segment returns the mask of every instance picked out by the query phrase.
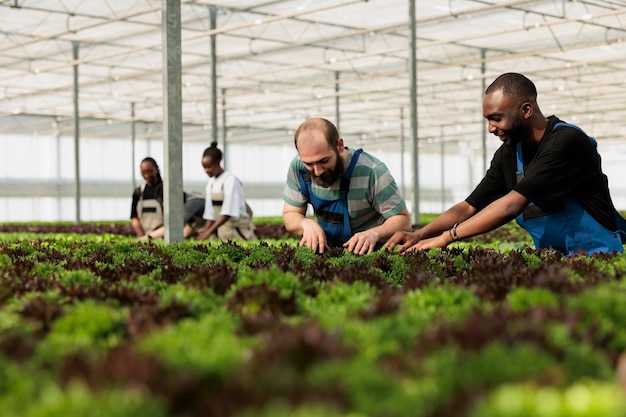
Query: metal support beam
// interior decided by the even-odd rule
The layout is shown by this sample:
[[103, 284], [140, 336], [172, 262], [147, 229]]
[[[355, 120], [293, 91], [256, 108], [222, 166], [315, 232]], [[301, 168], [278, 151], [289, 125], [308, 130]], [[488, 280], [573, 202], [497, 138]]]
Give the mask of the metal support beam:
[[79, 61], [79, 49], [80, 45], [78, 41], [72, 41], [73, 61], [73, 96], [74, 118], [74, 151], [75, 173], [75, 210], [76, 214], [75, 221], [76, 225], [81, 225], [81, 210], [80, 169], [80, 151], [79, 147], [80, 139], [80, 124], [79, 101]]
[[445, 201], [445, 167], [444, 163], [445, 151], [444, 132], [444, 128], [445, 127], [441, 126], [440, 131], [440, 173], [441, 179], [440, 177], [441, 197], [441, 214], [446, 210]]
[[335, 97], [336, 127], [340, 134], [341, 134], [340, 123], [340, 95], [339, 97], [340, 89], [339, 83], [340, 81], [340, 71], [335, 71]]
[[[486, 173], [487, 169], [487, 143], [486, 145], [487, 137], [487, 125], [483, 120], [482, 127], [482, 153], [483, 169], [483, 173]], [[481, 99], [480, 103], [482, 103], [482, 97], [486, 89], [485, 75], [486, 71], [486, 49], [482, 48], [481, 51], [481, 64], [482, 84]]]
[[227, 169], [227, 154], [226, 149], [227, 151], [227, 125], [226, 102], [226, 89], [222, 89], [222, 130], [223, 152], [223, 166], [226, 171]]
[[211, 112], [212, 120], [211, 124], [212, 134], [212, 141], [217, 143], [218, 137], [217, 108], [217, 96], [218, 92], [217, 87], [217, 62], [216, 39], [216, 33], [215, 33], [217, 17], [217, 6], [209, 6], [210, 16], [210, 28], [212, 33], [210, 36], [210, 44], [211, 48], [210, 52], [211, 56], [211, 101], [212, 105]]
[[135, 108], [135, 103], [131, 101], [131, 169], [132, 187], [133, 191], [137, 186], [136, 175], [136, 168], [135, 163], [136, 153], [135, 155], [136, 147], [136, 131]]
[[164, 183], [164, 207], [165, 243], [169, 244], [183, 241], [183, 202], [182, 161], [182, 75], [181, 52], [181, 0], [163, 0], [162, 7], [163, 79], [163, 133], [165, 178]]
[[411, 31], [410, 46], [410, 101], [411, 107], [410, 111], [411, 123], [411, 129], [413, 157], [412, 161], [413, 177], [413, 201], [412, 216], [414, 224], [419, 224], [420, 218], [420, 193], [418, 161], [419, 160], [418, 147], [418, 129], [417, 106], [417, 44], [416, 39], [417, 35], [416, 24], [416, 0], [409, 0], [409, 19]]
[[401, 190], [403, 198], [406, 200], [407, 195], [406, 191], [405, 168], [404, 158], [405, 150], [405, 137], [404, 114], [404, 108], [400, 107], [400, 125], [401, 149], [400, 153], [401, 159], [401, 180], [402, 186]]

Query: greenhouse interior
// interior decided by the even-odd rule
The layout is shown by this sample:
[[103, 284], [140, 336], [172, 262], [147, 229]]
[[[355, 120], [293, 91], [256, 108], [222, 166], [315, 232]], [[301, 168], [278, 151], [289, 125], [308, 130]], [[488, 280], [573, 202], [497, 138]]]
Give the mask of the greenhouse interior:
[[[163, 2], [153, 1], [4, 0], [0, 2], [0, 61], [4, 72], [0, 80], [0, 219], [5, 221], [106, 220], [128, 219], [131, 193], [140, 181], [139, 162], [149, 155], [183, 178], [184, 189], [203, 190], [206, 178], [200, 163], [202, 150], [215, 140], [224, 151], [224, 165], [243, 181], [247, 195], [259, 216], [278, 216], [282, 210], [281, 196], [290, 159], [296, 154], [292, 137], [297, 126], [309, 117], [324, 117], [337, 125], [346, 145], [373, 153], [389, 166], [416, 221], [420, 212], [438, 212], [466, 197], [481, 179], [500, 140], [486, 131], [481, 105], [482, 93], [495, 77], [506, 72], [521, 72], [535, 82], [542, 111], [577, 125], [597, 140], [616, 208], [626, 209], [625, 141], [626, 59], [624, 36], [625, 2], [614, 0], [569, 1], [377, 0], [220, 1], [191, 0], [179, 2], [180, 43], [164, 49]], [[164, 58], [171, 48], [180, 58], [182, 154], [169, 168], [164, 165]]]
[[[626, 417], [626, 22], [626, 0], [0, 0], [0, 417]], [[321, 134], [319, 117], [335, 124], [342, 140]]]

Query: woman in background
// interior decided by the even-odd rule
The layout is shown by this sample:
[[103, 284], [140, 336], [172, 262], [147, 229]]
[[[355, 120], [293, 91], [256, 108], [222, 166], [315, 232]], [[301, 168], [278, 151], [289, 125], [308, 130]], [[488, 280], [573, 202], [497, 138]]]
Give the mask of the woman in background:
[[197, 236], [196, 240], [204, 240], [210, 238], [256, 240], [255, 227], [252, 221], [252, 213], [246, 202], [243, 187], [239, 179], [221, 167], [222, 153], [217, 147], [217, 142], [213, 142], [203, 153], [202, 162], [205, 171], [209, 178], [206, 188], [206, 197], [203, 217], [205, 221], [204, 230]]
[[154, 159], [150, 157], [146, 157], [141, 161], [140, 166], [141, 174], [146, 182], [134, 190], [132, 198], [131, 215], [132, 226], [138, 238], [143, 239], [149, 238], [152, 231], [162, 226], [164, 221], [162, 205], [158, 200], [157, 195], [158, 189], [163, 184], [158, 165]]

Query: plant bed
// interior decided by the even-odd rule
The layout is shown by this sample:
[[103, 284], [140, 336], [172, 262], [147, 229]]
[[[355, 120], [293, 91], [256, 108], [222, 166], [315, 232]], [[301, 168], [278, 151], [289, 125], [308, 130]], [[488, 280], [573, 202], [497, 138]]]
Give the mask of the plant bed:
[[[123, 236], [135, 236], [135, 233], [130, 223], [112, 222], [107, 223], [98, 222], [94, 223], [87, 223], [78, 225], [65, 223], [53, 223], [49, 224], [37, 223], [32, 224], [18, 223], [0, 224], [0, 233], [28, 233], [51, 234], [95, 234], [99, 235], [112, 234]], [[274, 239], [287, 238], [291, 237], [282, 223], [270, 222], [264, 222], [260, 223], [256, 223], [256, 228], [257, 236], [261, 239]]]
[[[383, 251], [360, 257], [334, 248], [319, 256], [297, 245], [297, 241], [223, 242], [140, 243], [120, 233], [108, 237], [70, 234], [44, 239], [18, 233], [0, 242], [0, 410], [2, 416], [234, 416], [375, 416], [493, 416], [497, 415], [626, 416], [626, 404], [615, 376], [626, 344], [625, 255], [563, 256], [557, 252], [529, 250], [520, 242], [458, 243], [449, 248], [403, 256]], [[548, 403], [533, 400], [544, 395]]]

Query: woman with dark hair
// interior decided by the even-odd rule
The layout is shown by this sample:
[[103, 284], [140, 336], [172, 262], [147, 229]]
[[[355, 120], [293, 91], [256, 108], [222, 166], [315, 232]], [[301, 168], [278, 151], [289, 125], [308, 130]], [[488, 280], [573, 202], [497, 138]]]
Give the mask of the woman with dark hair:
[[[163, 208], [163, 183], [157, 163], [152, 157], [146, 157], [141, 162], [140, 167], [142, 175], [147, 182], [134, 190], [131, 211], [132, 226], [139, 240], [162, 238], [165, 234]], [[204, 198], [193, 193], [183, 192], [184, 204], [184, 226], [183, 235], [185, 239], [201, 232], [204, 225], [203, 213], [205, 204]]]
[[163, 225], [163, 211], [161, 202], [158, 199], [158, 189], [163, 184], [158, 165], [154, 159], [150, 157], [146, 157], [141, 161], [140, 166], [141, 174], [146, 182], [134, 190], [132, 198], [131, 215], [132, 226], [138, 238], [146, 238], [154, 230]]
[[203, 217], [205, 221], [204, 230], [197, 236], [196, 240], [203, 240], [214, 237], [221, 239], [235, 239], [256, 240], [255, 227], [252, 221], [252, 213], [246, 202], [243, 187], [238, 178], [221, 167], [222, 151], [217, 148], [217, 142], [213, 142], [210, 147], [206, 148], [203, 154], [202, 163], [205, 173], [210, 177], [206, 187], [206, 196], [204, 213]]

